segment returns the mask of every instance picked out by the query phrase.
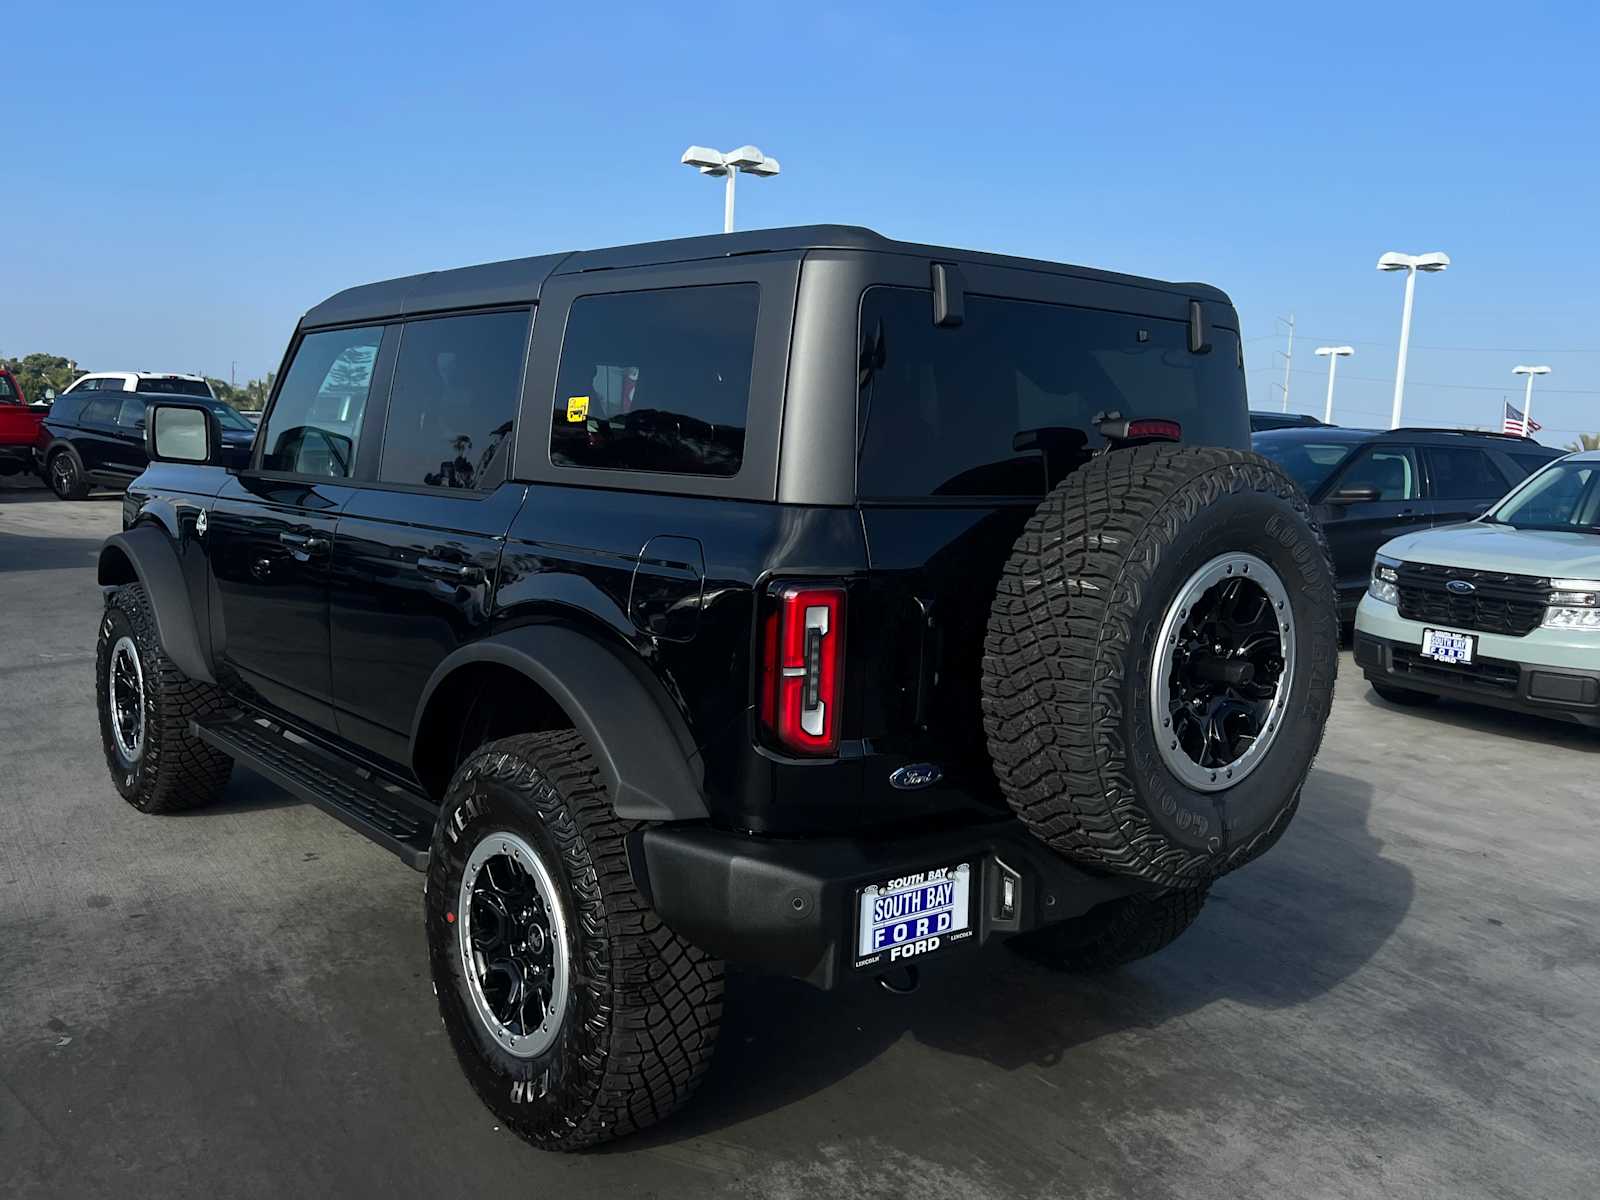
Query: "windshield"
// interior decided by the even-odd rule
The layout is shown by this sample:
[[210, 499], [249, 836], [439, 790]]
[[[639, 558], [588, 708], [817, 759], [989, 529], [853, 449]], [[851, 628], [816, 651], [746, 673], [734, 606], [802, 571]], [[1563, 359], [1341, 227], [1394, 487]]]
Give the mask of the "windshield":
[[1492, 523], [1509, 525], [1516, 528], [1593, 533], [1600, 533], [1600, 461], [1569, 461], [1557, 462], [1539, 473], [1483, 519]]
[[1331, 475], [1360, 444], [1349, 442], [1321, 442], [1305, 440], [1288, 441], [1273, 439], [1258, 438], [1253, 440], [1253, 448], [1278, 463], [1296, 482], [1308, 496], [1312, 496]]
[[218, 415], [220, 425], [225, 429], [241, 430], [253, 433], [255, 426], [242, 416], [233, 406], [221, 401], [217, 401], [206, 406]]

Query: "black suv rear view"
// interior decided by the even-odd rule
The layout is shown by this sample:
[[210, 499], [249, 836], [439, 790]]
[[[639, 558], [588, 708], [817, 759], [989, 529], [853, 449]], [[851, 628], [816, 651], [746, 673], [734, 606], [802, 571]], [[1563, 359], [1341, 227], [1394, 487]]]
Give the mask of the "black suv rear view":
[[572, 1150], [651, 1124], [684, 1102], [709, 1061], [720, 1019], [724, 962], [833, 987], [876, 978], [896, 987], [995, 938], [1063, 968], [1109, 967], [1161, 949], [1197, 916], [1210, 882], [1268, 849], [1292, 816], [1331, 703], [1337, 635], [1326, 550], [1292, 481], [1251, 452], [1237, 317], [1221, 291], [897, 241], [830, 225], [554, 255], [400, 279], [341, 292], [306, 314], [295, 333], [248, 464], [224, 469], [214, 412], [179, 400], [154, 404], [146, 431], [153, 465], [130, 487], [124, 531], [107, 540], [97, 680], [105, 755], [120, 794], [146, 812], [214, 801], [240, 760], [427, 871], [425, 918], [438, 1005], [467, 1078], [502, 1121], [541, 1147]]

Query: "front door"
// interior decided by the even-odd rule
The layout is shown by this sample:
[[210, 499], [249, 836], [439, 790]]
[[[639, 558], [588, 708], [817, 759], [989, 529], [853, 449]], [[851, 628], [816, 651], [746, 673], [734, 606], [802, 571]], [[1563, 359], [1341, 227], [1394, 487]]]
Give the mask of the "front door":
[[141, 473], [149, 463], [145, 447], [146, 397], [135, 393], [124, 393], [117, 414], [108, 453], [108, 470], [131, 478]]
[[1333, 480], [1316, 514], [1329, 541], [1343, 616], [1350, 616], [1369, 580], [1373, 558], [1379, 547], [1392, 538], [1427, 525], [1431, 521], [1421, 494], [1421, 477], [1415, 448], [1401, 445], [1381, 445], [1364, 450]]
[[263, 705], [325, 729], [333, 726], [328, 609], [329, 581], [338, 515], [355, 492], [352, 482], [367, 400], [380, 366], [383, 326], [311, 332], [301, 339], [264, 422], [250, 469], [227, 481], [212, 509], [205, 538], [215, 587], [212, 609], [212, 643], [219, 667]]

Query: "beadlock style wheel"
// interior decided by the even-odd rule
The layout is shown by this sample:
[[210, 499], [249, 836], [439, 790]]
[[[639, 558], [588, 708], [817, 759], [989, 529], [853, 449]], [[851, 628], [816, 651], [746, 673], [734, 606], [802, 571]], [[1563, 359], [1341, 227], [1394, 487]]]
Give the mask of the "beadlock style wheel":
[[570, 956], [566, 915], [553, 878], [529, 842], [516, 833], [502, 832], [489, 834], [470, 854], [463, 873], [457, 909], [457, 942], [463, 973], [477, 1016], [492, 1037], [510, 1056], [532, 1059], [547, 1050], [558, 1035], [567, 1005]]
[[137, 647], [132, 637], [124, 635], [117, 640], [113, 647], [107, 671], [107, 681], [111, 711], [111, 730], [117, 749], [130, 766], [138, 761], [144, 750], [144, 722], [145, 702], [143, 673]]
[[1171, 602], [1160, 627], [1150, 680], [1150, 712], [1162, 761], [1187, 786], [1203, 793], [1225, 790], [1244, 780], [1263, 760], [1278, 732], [1294, 674], [1294, 616], [1285, 585], [1272, 567], [1256, 555], [1236, 552], [1217, 556], [1194, 573]]

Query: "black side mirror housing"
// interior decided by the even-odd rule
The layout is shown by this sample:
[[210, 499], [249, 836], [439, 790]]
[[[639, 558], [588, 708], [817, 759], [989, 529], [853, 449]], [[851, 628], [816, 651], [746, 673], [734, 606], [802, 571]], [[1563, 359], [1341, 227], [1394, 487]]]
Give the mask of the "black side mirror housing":
[[1341, 488], [1328, 497], [1327, 503], [1338, 505], [1343, 505], [1378, 501], [1381, 497], [1379, 489], [1373, 486], [1353, 486]]
[[146, 452], [151, 462], [185, 463], [193, 465], [218, 465], [222, 464], [223, 446], [220, 423], [215, 413], [205, 405], [163, 402], [152, 405], [147, 412], [144, 434]]

